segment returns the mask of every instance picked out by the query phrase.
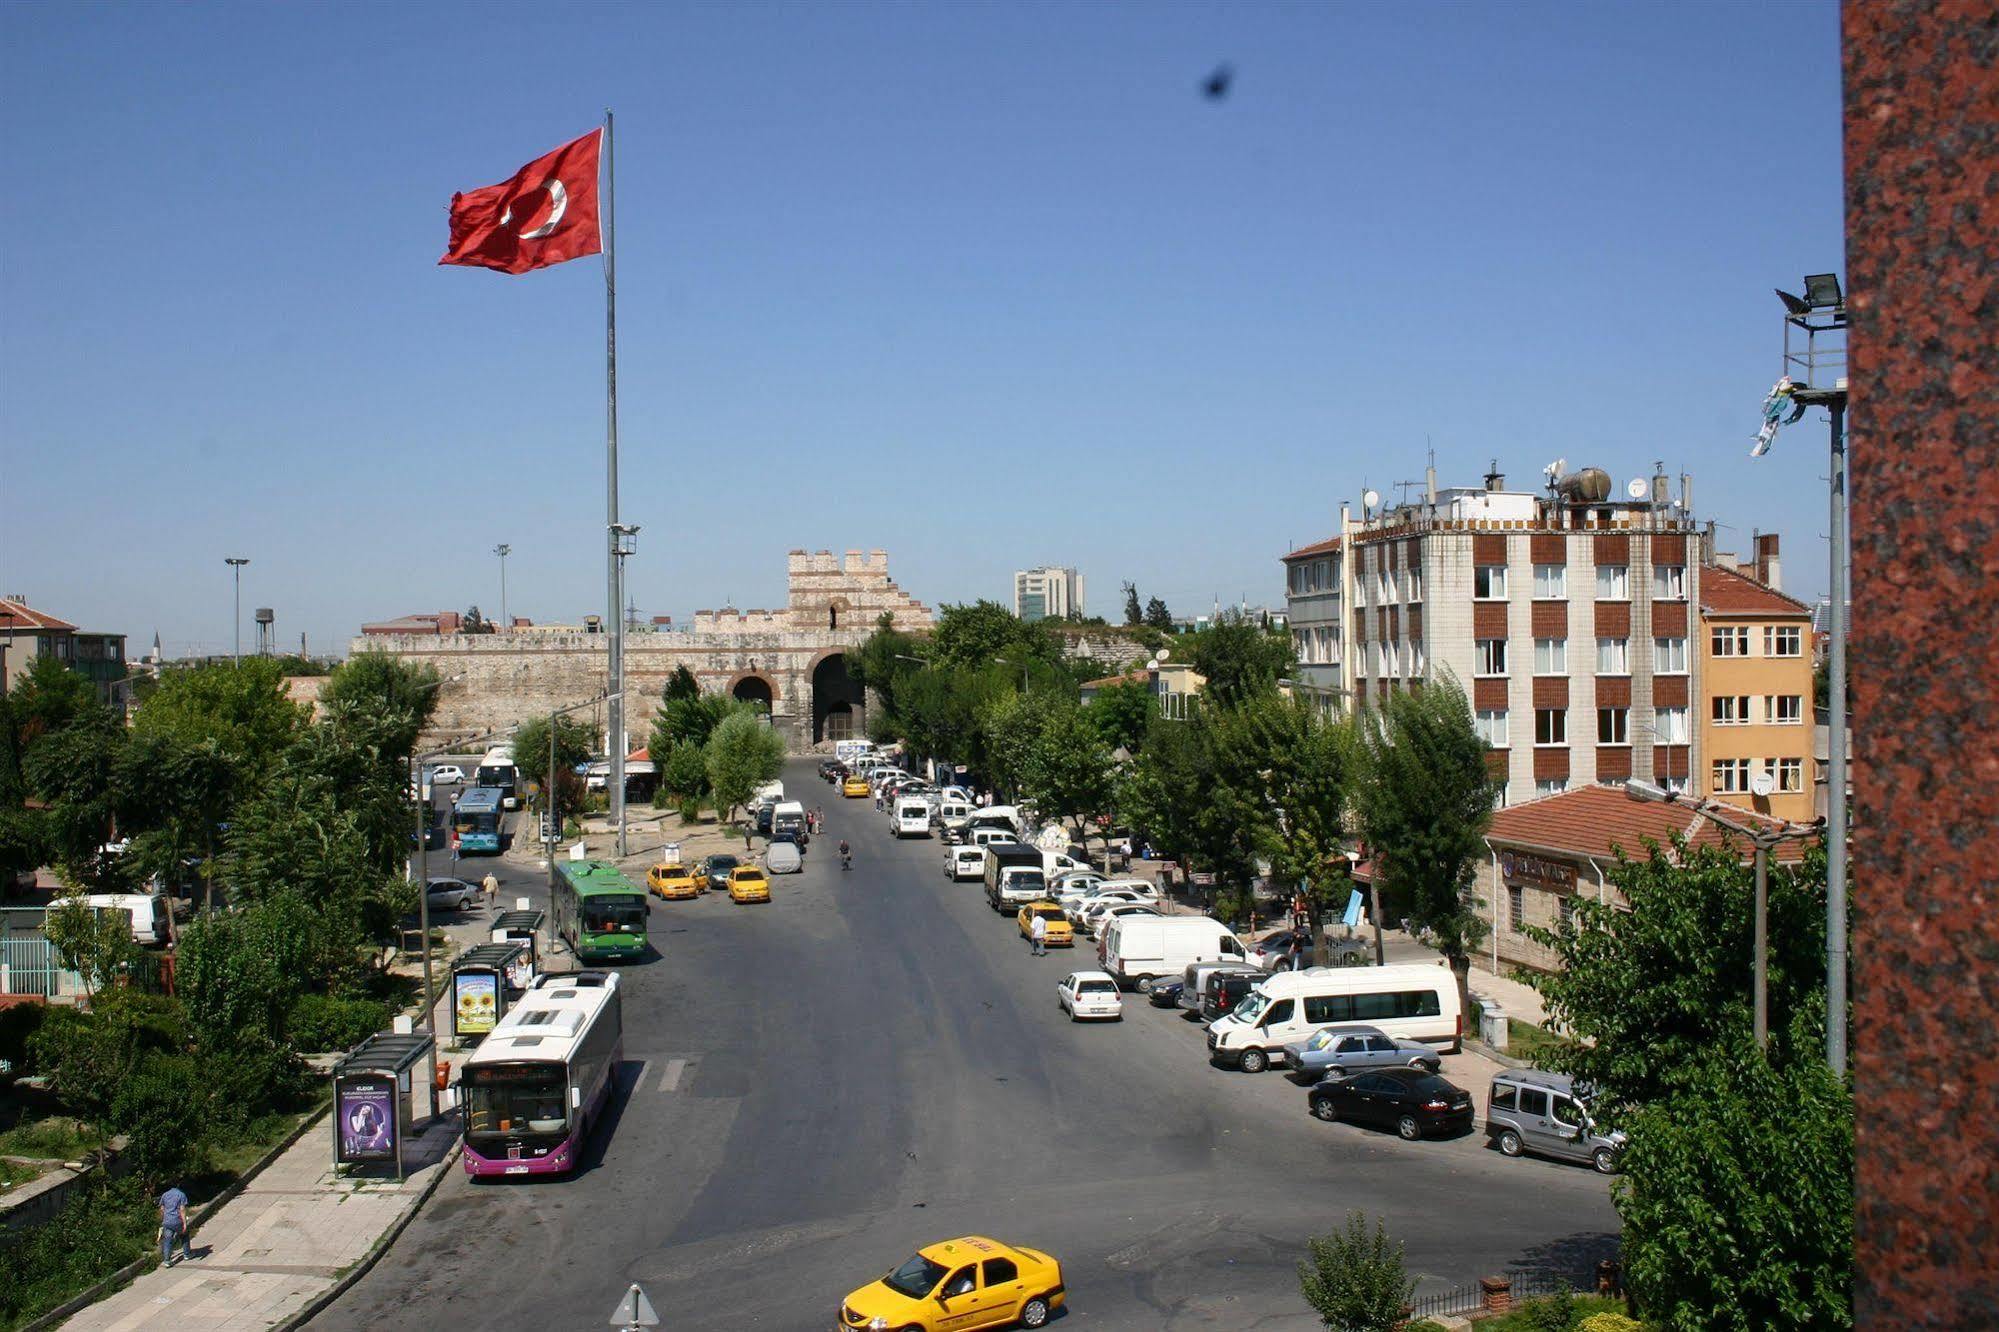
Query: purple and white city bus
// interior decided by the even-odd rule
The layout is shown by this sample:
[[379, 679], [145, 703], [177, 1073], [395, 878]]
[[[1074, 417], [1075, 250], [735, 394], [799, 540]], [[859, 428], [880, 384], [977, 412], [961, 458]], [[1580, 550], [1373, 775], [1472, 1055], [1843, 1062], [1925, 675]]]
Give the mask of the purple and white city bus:
[[618, 976], [604, 971], [588, 971], [542, 975], [510, 1009], [461, 1068], [460, 1083], [465, 1105], [465, 1168], [472, 1177], [553, 1175], [571, 1171], [579, 1162], [585, 1141], [607, 1104], [623, 1048]]

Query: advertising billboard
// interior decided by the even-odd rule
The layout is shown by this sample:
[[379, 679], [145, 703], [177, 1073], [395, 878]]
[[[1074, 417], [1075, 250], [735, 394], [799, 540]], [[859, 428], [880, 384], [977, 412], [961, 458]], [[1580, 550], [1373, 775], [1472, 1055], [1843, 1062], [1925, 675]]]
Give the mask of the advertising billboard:
[[499, 976], [492, 971], [465, 969], [453, 973], [453, 1030], [455, 1035], [483, 1035], [493, 1030], [499, 1019]]
[[341, 1163], [397, 1160], [397, 1091], [394, 1075], [383, 1073], [353, 1075], [341, 1078], [336, 1087], [337, 1149], [336, 1160]]

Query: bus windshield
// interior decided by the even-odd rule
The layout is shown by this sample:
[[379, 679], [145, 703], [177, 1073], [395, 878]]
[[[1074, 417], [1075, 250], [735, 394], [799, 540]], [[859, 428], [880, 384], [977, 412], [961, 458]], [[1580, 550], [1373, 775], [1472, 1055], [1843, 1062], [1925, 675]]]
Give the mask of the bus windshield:
[[460, 833], [495, 833], [498, 829], [499, 815], [493, 811], [477, 811], [453, 813], [453, 829]]
[[555, 1063], [522, 1063], [516, 1064], [470, 1065], [464, 1071], [467, 1134], [563, 1133], [567, 1128], [566, 1083], [563, 1066]]
[[583, 899], [580, 906], [582, 932], [590, 934], [625, 933], [645, 934], [646, 902], [642, 895], [596, 895]]

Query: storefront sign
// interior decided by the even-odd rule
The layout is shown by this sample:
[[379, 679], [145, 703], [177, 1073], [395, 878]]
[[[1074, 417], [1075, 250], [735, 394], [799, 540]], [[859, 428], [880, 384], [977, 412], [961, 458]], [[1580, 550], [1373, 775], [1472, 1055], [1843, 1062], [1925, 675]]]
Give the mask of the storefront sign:
[[1502, 876], [1507, 882], [1560, 891], [1574, 891], [1577, 882], [1578, 870], [1573, 863], [1548, 859], [1520, 853], [1501, 851], [1498, 856]]
[[389, 1074], [349, 1076], [340, 1080], [337, 1090], [338, 1144], [337, 1159], [339, 1163], [395, 1160], [397, 1126], [395, 1081]]
[[498, 976], [492, 972], [467, 970], [454, 973], [454, 1035], [481, 1035], [491, 1032], [497, 1024], [499, 1013]]

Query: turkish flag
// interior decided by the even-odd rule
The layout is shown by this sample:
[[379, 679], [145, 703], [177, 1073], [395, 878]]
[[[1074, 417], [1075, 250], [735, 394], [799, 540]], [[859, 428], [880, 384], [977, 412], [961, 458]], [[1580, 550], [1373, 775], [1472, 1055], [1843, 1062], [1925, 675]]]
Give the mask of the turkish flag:
[[527, 164], [507, 182], [454, 195], [451, 202], [449, 246], [439, 265], [477, 266], [515, 274], [602, 252], [598, 200], [601, 130], [595, 130]]

